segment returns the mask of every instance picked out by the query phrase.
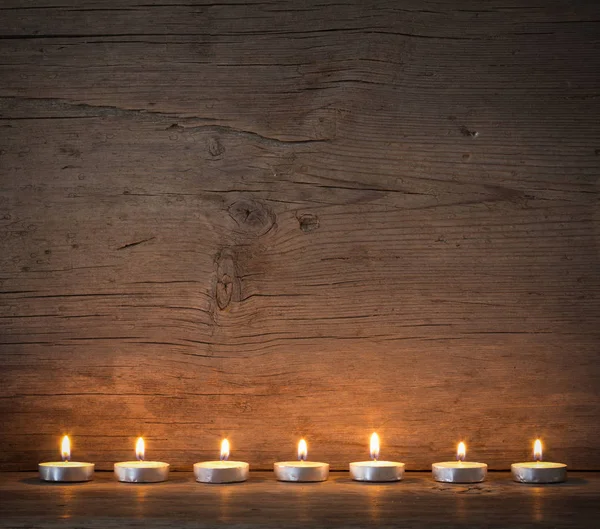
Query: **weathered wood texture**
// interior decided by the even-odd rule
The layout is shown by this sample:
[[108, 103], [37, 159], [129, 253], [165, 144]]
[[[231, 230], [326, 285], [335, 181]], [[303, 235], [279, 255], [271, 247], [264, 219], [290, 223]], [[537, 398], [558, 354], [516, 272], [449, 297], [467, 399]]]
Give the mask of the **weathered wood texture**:
[[93, 483], [65, 485], [41, 483], [34, 473], [0, 473], [0, 528], [80, 528], [145, 527], [156, 528], [221, 527], [251, 528], [357, 527], [449, 528], [474, 527], [499, 528], [597, 528], [600, 521], [600, 477], [595, 473], [572, 474], [568, 483], [545, 486], [530, 486], [512, 482], [508, 473], [492, 474], [487, 482], [475, 485], [449, 485], [432, 482], [430, 474], [411, 473], [402, 482], [389, 484], [369, 484], [352, 482], [347, 473], [333, 474], [328, 482], [308, 484], [281, 483], [274, 480], [273, 472], [251, 473], [249, 482], [230, 485], [209, 485], [196, 483], [190, 473], [173, 474], [169, 482], [149, 485], [116, 483], [111, 473], [97, 474]]
[[329, 461], [337, 469], [366, 456], [369, 432], [379, 430], [385, 455], [418, 470], [452, 455], [457, 440], [466, 439], [470, 456], [500, 469], [528, 457], [534, 436], [545, 438], [548, 457], [581, 469], [599, 469], [600, 300], [598, 177], [600, 173], [599, 2], [452, 0], [179, 2], [4, 0], [0, 9], [1, 220], [0, 469], [34, 469], [38, 461], [56, 458], [59, 434], [73, 434], [76, 457], [105, 467], [132, 455], [135, 435], [147, 436], [149, 455], [183, 469], [216, 453], [221, 435], [230, 436], [234, 456], [262, 469], [293, 455], [299, 435], [307, 436], [311, 458]]

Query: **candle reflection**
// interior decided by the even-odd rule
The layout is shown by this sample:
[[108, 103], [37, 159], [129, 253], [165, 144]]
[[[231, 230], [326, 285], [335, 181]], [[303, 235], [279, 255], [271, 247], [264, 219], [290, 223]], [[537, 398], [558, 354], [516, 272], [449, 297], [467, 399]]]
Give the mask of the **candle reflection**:
[[61, 494], [61, 504], [63, 508], [63, 512], [60, 516], [61, 519], [70, 519], [72, 516], [72, 502], [74, 491], [71, 487], [67, 485], [62, 487]]
[[234, 522], [235, 513], [232, 511], [231, 500], [231, 496], [233, 492], [233, 489], [226, 485], [221, 488], [220, 492], [219, 511], [219, 520], [225, 523], [230, 523]]
[[368, 494], [368, 510], [370, 518], [373, 522], [379, 522], [381, 515], [381, 488], [378, 484], [367, 488]]
[[467, 520], [467, 509], [465, 504], [466, 500], [464, 494], [458, 493], [460, 494], [455, 494], [456, 503], [456, 514], [458, 522], [465, 523]]
[[136, 495], [136, 502], [135, 500], [136, 508], [136, 517], [144, 519], [146, 511], [146, 503], [147, 489], [143, 486], [140, 487], [135, 489]]
[[537, 522], [542, 522], [544, 517], [544, 512], [543, 505], [544, 501], [543, 499], [544, 491], [543, 487], [534, 487], [533, 490], [532, 509], [532, 513], [533, 519]]
[[298, 508], [299, 506], [298, 520], [304, 522], [309, 522], [313, 521], [312, 513], [312, 509], [310, 504], [309, 491], [306, 486], [302, 486], [297, 489], [299, 497], [297, 502]]

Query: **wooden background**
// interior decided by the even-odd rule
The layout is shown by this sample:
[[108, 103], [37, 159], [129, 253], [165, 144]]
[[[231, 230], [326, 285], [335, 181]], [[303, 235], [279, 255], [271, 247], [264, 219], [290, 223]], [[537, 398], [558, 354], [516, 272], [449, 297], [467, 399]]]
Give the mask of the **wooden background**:
[[102, 470], [132, 455], [135, 436], [146, 435], [149, 458], [169, 461], [178, 470], [217, 454], [220, 437], [230, 436], [233, 457], [267, 470], [276, 459], [294, 457], [298, 437], [307, 436], [310, 459], [329, 461], [336, 470], [368, 456], [368, 437], [375, 428], [383, 439], [382, 457], [404, 461], [409, 469], [428, 469], [433, 461], [452, 458], [457, 440], [466, 439], [469, 459], [486, 461], [495, 469], [529, 457], [535, 435], [545, 439], [547, 457], [580, 469], [600, 469], [600, 287], [598, 178], [600, 174], [600, 7], [597, 1], [449, 0], [257, 1], [3, 0], [0, 9], [0, 378], [0, 470], [26, 470], [57, 456], [60, 434], [73, 435], [75, 459], [95, 461]]

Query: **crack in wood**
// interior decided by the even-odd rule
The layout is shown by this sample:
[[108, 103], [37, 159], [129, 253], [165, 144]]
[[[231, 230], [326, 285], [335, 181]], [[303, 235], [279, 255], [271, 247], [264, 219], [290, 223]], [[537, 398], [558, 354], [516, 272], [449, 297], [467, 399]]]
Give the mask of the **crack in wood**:
[[117, 251], [134, 247], [147, 242], [154, 240], [156, 237], [155, 238], [154, 236], [149, 238], [140, 240], [135, 242], [129, 243], [117, 248]]
[[352, 27], [350, 28], [329, 28], [293, 31], [289, 30], [269, 30], [263, 29], [259, 31], [222, 31], [217, 34], [209, 32], [183, 32], [175, 33], [171, 32], [113, 33], [57, 33], [19, 34], [0, 34], [0, 40], [28, 40], [61, 39], [70, 40], [95, 38], [99, 39], [149, 37], [202, 37], [206, 38], [217, 37], [281, 36], [293, 39], [313, 39], [317, 35], [327, 35], [336, 33], [359, 34], [380, 34], [415, 39], [449, 40], [456, 41], [474, 41], [493, 40], [493, 37], [474, 37], [439, 35], [430, 35], [407, 32], [387, 31], [380, 27]]
[[[173, 130], [181, 133], [199, 131], [236, 135], [277, 147], [285, 146], [289, 147], [331, 142], [332, 138], [310, 138], [295, 140], [288, 140], [281, 138], [266, 136], [254, 131], [239, 129], [232, 126], [217, 124], [218, 119], [199, 116], [192, 116], [141, 108], [126, 108], [108, 105], [96, 105], [57, 98], [42, 98], [18, 96], [0, 96], [0, 101], [30, 101], [50, 105], [52, 109], [64, 112], [71, 112], [75, 110], [83, 111], [86, 115], [76, 117], [98, 117], [113, 116], [137, 118], [147, 117], [159, 122], [171, 122], [164, 130]], [[184, 124], [172, 123], [174, 120]]]

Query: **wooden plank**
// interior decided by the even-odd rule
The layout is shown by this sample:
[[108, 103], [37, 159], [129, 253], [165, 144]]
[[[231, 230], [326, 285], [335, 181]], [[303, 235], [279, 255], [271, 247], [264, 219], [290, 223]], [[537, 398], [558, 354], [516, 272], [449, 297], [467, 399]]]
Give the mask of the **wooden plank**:
[[383, 439], [385, 455], [418, 470], [452, 455], [456, 441], [467, 439], [470, 456], [500, 470], [528, 456], [534, 436], [545, 439], [548, 457], [581, 469], [600, 469], [598, 412], [600, 404], [598, 215], [599, 137], [596, 3], [549, 2], [545, 9], [513, 1], [498, 9], [490, 2], [351, 2], [343, 6], [270, 2], [198, 5], [115, 2], [40, 2], [33, 7], [5, 1], [0, 19], [1, 217], [0, 392], [0, 469], [32, 470], [40, 460], [55, 458], [60, 433], [73, 434], [77, 458], [95, 461], [102, 470], [131, 455], [135, 435], [146, 435], [151, 456], [183, 469], [215, 454], [221, 436], [230, 436], [235, 456], [263, 469], [293, 454], [299, 436], [307, 436], [312, 457], [329, 461], [337, 470], [366, 454], [369, 433], [375, 428]]
[[481, 527], [534, 527], [575, 528], [597, 527], [600, 511], [597, 499], [600, 492], [600, 477], [595, 473], [572, 474], [567, 483], [548, 486], [529, 486], [512, 482], [508, 473], [492, 474], [487, 482], [475, 485], [448, 485], [433, 482], [429, 474], [410, 473], [403, 482], [391, 484], [368, 484], [352, 482], [347, 473], [336, 473], [326, 482], [315, 484], [293, 484], [274, 481], [272, 472], [251, 473], [249, 482], [231, 485], [209, 485], [196, 483], [190, 473], [172, 474], [170, 482], [148, 485], [116, 483], [110, 473], [98, 473], [93, 483], [65, 485], [41, 483], [33, 473], [0, 473], [0, 527], [21, 528], [66, 528], [157, 527], [204, 527], [233, 526], [241, 528], [260, 527], [429, 527], [438, 528]]

